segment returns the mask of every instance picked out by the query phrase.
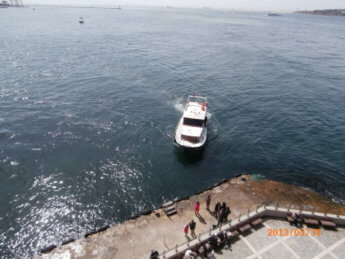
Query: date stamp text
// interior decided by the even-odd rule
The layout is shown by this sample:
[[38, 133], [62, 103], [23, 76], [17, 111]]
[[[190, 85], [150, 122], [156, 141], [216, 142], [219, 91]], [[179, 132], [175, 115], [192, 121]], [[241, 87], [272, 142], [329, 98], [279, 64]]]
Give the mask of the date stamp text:
[[320, 236], [321, 234], [321, 229], [307, 228], [300, 228], [302, 229], [296, 228], [290, 228], [292, 229], [284, 228], [269, 228], [268, 231], [268, 236]]

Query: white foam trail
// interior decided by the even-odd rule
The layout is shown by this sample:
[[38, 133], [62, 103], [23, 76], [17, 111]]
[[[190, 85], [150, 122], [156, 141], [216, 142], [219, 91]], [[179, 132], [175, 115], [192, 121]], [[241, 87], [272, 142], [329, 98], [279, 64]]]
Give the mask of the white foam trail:
[[10, 163], [12, 166], [16, 166], [19, 165], [19, 162], [15, 161], [11, 161]]
[[173, 102], [174, 106], [175, 109], [181, 113], [185, 112], [184, 111], [184, 107], [183, 98], [179, 98], [177, 99]]

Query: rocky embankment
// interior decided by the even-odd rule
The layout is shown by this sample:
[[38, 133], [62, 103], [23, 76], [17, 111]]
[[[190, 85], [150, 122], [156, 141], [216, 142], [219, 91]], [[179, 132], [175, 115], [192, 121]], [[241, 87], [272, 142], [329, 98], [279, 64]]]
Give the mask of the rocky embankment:
[[298, 11], [295, 13], [302, 14], [306, 14], [319, 15], [336, 16], [345, 16], [345, 9], [329, 9], [327, 10], [320, 10], [306, 11], [308, 10], [302, 11]]

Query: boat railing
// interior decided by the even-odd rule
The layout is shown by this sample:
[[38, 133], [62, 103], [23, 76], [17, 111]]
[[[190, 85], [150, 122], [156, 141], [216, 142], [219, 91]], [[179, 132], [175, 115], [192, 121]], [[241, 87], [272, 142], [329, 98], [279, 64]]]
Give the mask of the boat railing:
[[203, 111], [206, 111], [206, 105], [203, 105], [206, 103], [200, 103], [200, 102], [197, 104], [192, 104], [188, 103], [185, 107], [184, 111], [187, 111], [188, 107], [192, 106], [200, 108], [201, 107]]

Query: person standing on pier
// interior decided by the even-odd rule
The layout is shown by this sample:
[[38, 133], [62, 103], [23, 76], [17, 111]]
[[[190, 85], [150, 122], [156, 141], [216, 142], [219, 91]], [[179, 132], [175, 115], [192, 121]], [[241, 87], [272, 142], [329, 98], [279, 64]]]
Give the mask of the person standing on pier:
[[218, 218], [218, 215], [221, 209], [221, 203], [219, 202], [217, 202], [215, 206], [214, 212], [213, 213], [216, 218]]
[[199, 211], [200, 209], [200, 202], [199, 201], [195, 203], [194, 206], [194, 211], [196, 216], [199, 217], [200, 217]]
[[221, 208], [222, 211], [225, 211], [227, 206], [225, 201], [224, 203], [223, 201]]
[[151, 251], [150, 259], [159, 259], [159, 255], [158, 251], [154, 250]]
[[228, 216], [230, 215], [231, 211], [229, 207], [227, 207], [225, 211], [225, 216], [224, 214], [223, 222], [227, 222], [228, 220]]
[[210, 194], [209, 194], [206, 199], [206, 208], [209, 212], [210, 209], [208, 208], [210, 208], [211, 196]]
[[195, 238], [196, 238], [195, 230], [196, 226], [196, 222], [193, 220], [189, 223], [189, 227], [191, 231], [191, 236]]
[[218, 214], [217, 221], [217, 227], [219, 227], [222, 223], [225, 216], [225, 210], [220, 210], [222, 211]]
[[187, 224], [184, 228], [184, 232], [186, 237], [188, 236], [189, 225]]

